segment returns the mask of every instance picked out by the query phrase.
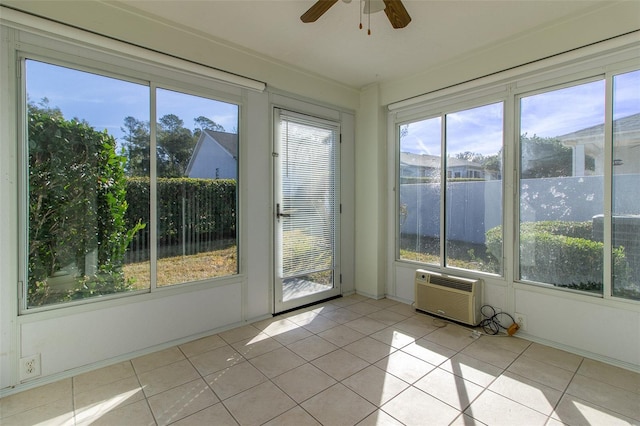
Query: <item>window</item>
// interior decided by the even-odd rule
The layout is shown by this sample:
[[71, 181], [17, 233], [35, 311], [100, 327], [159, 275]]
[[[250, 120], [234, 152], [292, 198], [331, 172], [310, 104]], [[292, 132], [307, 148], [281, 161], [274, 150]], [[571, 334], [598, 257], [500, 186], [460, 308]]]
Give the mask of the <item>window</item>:
[[[640, 153], [636, 153], [640, 138], [640, 71], [635, 71], [521, 98], [520, 179], [520, 279], [603, 295], [640, 300], [640, 284], [638, 280], [640, 252], [640, 205], [632, 195], [640, 183]], [[606, 183], [610, 177], [612, 185], [611, 216], [605, 216], [607, 200]], [[612, 105], [612, 124], [606, 124], [606, 104]], [[607, 100], [606, 86], [612, 84], [612, 99]], [[611, 263], [611, 278], [606, 277], [608, 255]], [[611, 253], [605, 253], [607, 238], [611, 238]], [[612, 136], [611, 148], [607, 148], [607, 132]], [[606, 232], [605, 225], [610, 219], [611, 233]]]
[[[26, 285], [23, 310], [120, 293], [151, 291], [158, 287], [238, 274], [237, 249], [238, 105], [163, 89], [155, 89], [155, 103], [150, 110], [152, 84], [129, 81], [27, 58], [24, 62], [26, 126], [25, 180], [26, 184], [25, 218], [28, 226], [23, 267]], [[152, 110], [157, 118], [157, 123], [151, 123]]]
[[[640, 201], [636, 195], [640, 186], [640, 72], [637, 61], [629, 61], [634, 52], [630, 49], [615, 57], [590, 58], [570, 66], [531, 72], [495, 83], [474, 87], [456, 93], [450, 89], [441, 93], [425, 95], [422, 101], [406, 100], [390, 106], [391, 118], [396, 125], [398, 146], [397, 163], [397, 260], [418, 263], [450, 273], [460, 270], [493, 274], [524, 284], [574, 292], [603, 298], [640, 299]], [[460, 105], [478, 105], [477, 100], [485, 97], [504, 100], [461, 110]], [[510, 188], [503, 196], [503, 175], [506, 169], [504, 188]]]
[[[238, 158], [237, 106], [230, 104], [164, 89], [156, 89], [158, 123], [157, 132], [157, 183], [158, 238], [157, 285], [162, 286], [237, 274], [236, 205]], [[192, 116], [193, 130], [189, 129], [181, 117]], [[232, 127], [228, 129], [213, 119], [220, 121], [219, 117], [225, 117]]]
[[445, 265], [472, 270], [502, 274], [502, 256], [490, 245], [501, 244], [501, 237], [497, 243], [488, 237], [501, 232], [502, 218], [502, 181], [503, 103], [495, 103], [446, 115], [445, 159], [447, 169], [456, 170], [453, 178], [448, 178], [446, 182], [445, 205], [445, 237], [446, 241], [445, 258]]
[[612, 290], [614, 296], [640, 300], [640, 203], [637, 196], [640, 185], [640, 70], [613, 76], [613, 88], [612, 175], [612, 244], [613, 248], [612, 259]]
[[442, 190], [441, 185], [441, 118], [437, 117], [405, 124], [400, 128], [399, 179], [399, 243], [400, 259], [438, 265], [440, 257], [440, 202]]
[[520, 223], [519, 230], [520, 252], [520, 279], [587, 291], [601, 294], [603, 279], [603, 243], [593, 236], [598, 227], [602, 236], [604, 141], [603, 125], [605, 116], [605, 80], [599, 80], [522, 97], [520, 101]]
[[[408, 123], [400, 126], [400, 192], [399, 197], [400, 259], [498, 274], [502, 272], [501, 239], [502, 211], [502, 181], [503, 103], [495, 103], [461, 111], [453, 112], [437, 117]], [[488, 235], [501, 234], [492, 244], [500, 246], [499, 250], [490, 247]], [[444, 199], [444, 230], [441, 225], [441, 203]], [[443, 176], [442, 167], [447, 171]], [[445, 247], [440, 244], [444, 239]]]
[[[148, 210], [131, 220], [131, 209], [127, 207], [128, 180], [124, 171], [129, 167], [116, 139], [120, 134], [119, 124], [124, 117], [135, 114], [148, 123], [148, 86], [30, 60], [25, 63], [27, 103], [28, 177], [27, 308], [102, 295], [138, 290], [140, 285], [127, 269], [131, 241], [149, 219]], [[135, 248], [145, 260], [140, 267], [149, 269], [148, 244]], [[148, 190], [139, 195], [142, 203], [148, 202]], [[140, 143], [148, 150], [148, 139]], [[148, 166], [143, 176], [150, 178]]]

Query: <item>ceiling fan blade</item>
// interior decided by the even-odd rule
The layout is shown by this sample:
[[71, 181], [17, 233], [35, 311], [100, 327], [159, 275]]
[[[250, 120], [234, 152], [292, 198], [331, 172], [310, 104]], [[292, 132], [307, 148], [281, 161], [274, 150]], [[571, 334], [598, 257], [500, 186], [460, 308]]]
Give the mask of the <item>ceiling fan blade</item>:
[[393, 27], [397, 29], [406, 27], [411, 21], [411, 18], [406, 9], [400, 0], [384, 0], [385, 6], [386, 6], [384, 10], [387, 16]]
[[302, 22], [307, 23], [315, 22], [319, 18], [332, 6], [339, 0], [318, 0], [315, 4], [304, 13], [300, 18]]

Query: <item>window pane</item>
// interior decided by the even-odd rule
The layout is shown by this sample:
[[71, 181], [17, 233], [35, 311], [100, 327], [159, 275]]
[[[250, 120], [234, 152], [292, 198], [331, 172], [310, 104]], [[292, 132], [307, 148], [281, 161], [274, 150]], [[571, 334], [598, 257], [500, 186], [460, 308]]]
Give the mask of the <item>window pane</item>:
[[238, 161], [238, 106], [213, 100], [162, 89], [157, 89], [157, 195], [158, 239], [157, 286], [163, 286], [235, 274], [238, 270], [237, 257], [236, 224]]
[[276, 279], [282, 282], [282, 300], [286, 301], [334, 288], [334, 279], [336, 240], [336, 221], [337, 213], [336, 192], [340, 129], [337, 123], [325, 122], [279, 110], [278, 131], [276, 150], [278, 156], [275, 165], [275, 189], [278, 217], [275, 229], [276, 235]]
[[604, 80], [593, 82], [522, 98], [520, 124], [520, 227], [519, 231], [520, 249], [520, 279], [602, 294], [603, 272], [603, 244], [598, 236], [598, 229], [602, 229], [603, 198], [604, 134], [605, 89]]
[[637, 195], [640, 184], [640, 70], [629, 73], [615, 76], [613, 80], [613, 202], [612, 210], [613, 278], [613, 295], [615, 296], [640, 300], [640, 199]]
[[447, 181], [445, 198], [446, 214], [446, 265], [473, 270], [502, 274], [502, 163], [503, 123], [503, 103], [497, 103], [446, 115], [446, 171]]
[[441, 118], [437, 117], [401, 126], [400, 132], [400, 146], [399, 185], [400, 189], [399, 204], [400, 259], [416, 261], [440, 265], [440, 209], [441, 187]]
[[[124, 117], [131, 115], [148, 121], [148, 87], [119, 80], [35, 61], [26, 60], [26, 82], [28, 122], [28, 181], [27, 306], [32, 307], [146, 288], [128, 268], [131, 257], [138, 254], [148, 260], [148, 244], [132, 248], [132, 243], [143, 231], [143, 225], [148, 219], [148, 211], [132, 211], [129, 205], [132, 195], [148, 203], [148, 191], [132, 194], [130, 180], [126, 177], [130, 165], [124, 148], [125, 134], [120, 125]], [[141, 268], [148, 271], [150, 262], [144, 261]]]

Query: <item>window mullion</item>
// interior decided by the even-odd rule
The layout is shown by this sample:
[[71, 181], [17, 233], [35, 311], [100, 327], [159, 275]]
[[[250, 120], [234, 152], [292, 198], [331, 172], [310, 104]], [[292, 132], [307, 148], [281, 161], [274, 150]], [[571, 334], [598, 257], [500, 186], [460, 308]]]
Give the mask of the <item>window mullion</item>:
[[156, 97], [157, 87], [153, 82], [150, 86], [150, 94], [149, 98], [150, 102], [149, 108], [150, 112], [150, 120], [149, 124], [150, 136], [149, 156], [150, 162], [149, 178], [150, 190], [150, 216], [149, 218], [150, 228], [150, 291], [154, 291], [157, 287], [157, 256], [158, 252], [157, 237], [158, 232], [157, 203], [157, 124]]
[[605, 299], [612, 297], [612, 256], [612, 252], [613, 248], [612, 239], [613, 181], [613, 160], [612, 162], [613, 151], [613, 76], [609, 73], [605, 78], [605, 111], [604, 134], [604, 176], [603, 211], [604, 215], [603, 220], [603, 295]]
[[509, 86], [504, 102], [502, 167], [503, 187], [502, 199], [503, 207], [503, 216], [502, 220], [503, 230], [503, 241], [502, 254], [503, 274], [508, 283], [516, 279], [517, 261], [518, 256], [507, 256], [506, 253], [515, 253], [517, 245], [515, 236], [516, 232], [515, 223], [518, 223], [517, 201], [519, 196], [516, 185], [517, 179], [517, 164], [516, 159], [519, 154], [517, 146], [518, 136], [518, 126], [516, 122], [516, 114], [517, 104], [516, 97], [513, 93], [513, 85]]
[[441, 154], [440, 163], [440, 219], [440, 266], [444, 268], [447, 266], [446, 259], [446, 210], [447, 206], [446, 193], [447, 180], [446, 137], [446, 125], [447, 115], [442, 113], [440, 122], [441, 126], [441, 146], [440, 150]]

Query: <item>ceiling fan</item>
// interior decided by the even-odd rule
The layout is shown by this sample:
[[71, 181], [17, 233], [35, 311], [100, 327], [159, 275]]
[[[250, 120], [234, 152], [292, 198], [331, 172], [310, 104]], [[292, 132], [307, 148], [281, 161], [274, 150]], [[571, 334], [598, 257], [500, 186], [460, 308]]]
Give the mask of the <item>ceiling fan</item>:
[[[392, 26], [397, 29], [406, 27], [411, 22], [411, 18], [408, 13], [401, 0], [383, 0], [385, 6], [384, 10]], [[319, 0], [299, 18], [305, 23], [309, 23], [314, 22], [318, 19], [334, 5], [339, 0]]]

